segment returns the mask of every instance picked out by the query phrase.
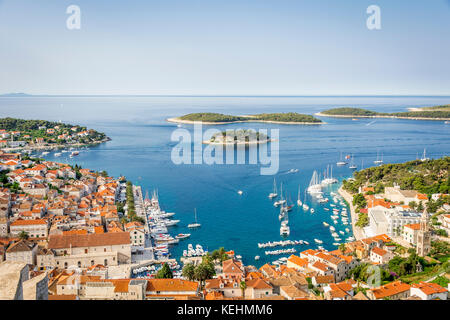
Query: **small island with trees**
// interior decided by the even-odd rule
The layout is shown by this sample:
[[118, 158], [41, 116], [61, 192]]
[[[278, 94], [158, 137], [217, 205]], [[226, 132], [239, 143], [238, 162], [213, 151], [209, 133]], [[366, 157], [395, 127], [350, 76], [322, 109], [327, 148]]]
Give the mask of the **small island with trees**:
[[267, 143], [271, 141], [270, 137], [265, 134], [258, 132], [254, 130], [229, 130], [214, 134], [209, 140], [202, 141], [205, 144], [218, 144], [227, 145], [232, 144], [230, 145], [239, 144], [256, 144]]
[[435, 120], [446, 121], [450, 120], [450, 105], [442, 105], [440, 106], [418, 108], [411, 108], [406, 112], [399, 112], [389, 113], [377, 112], [365, 109], [359, 108], [346, 107], [329, 109], [315, 114], [317, 116], [335, 117], [352, 118], [397, 118], [402, 119], [425, 120]]
[[74, 125], [59, 122], [55, 122], [43, 120], [28, 120], [12, 118], [0, 118], [0, 148], [15, 149], [19, 149], [23, 148], [32, 149], [53, 149], [67, 147], [80, 147], [98, 144], [111, 140], [105, 134], [84, 126]]
[[240, 116], [228, 115], [217, 113], [192, 113], [184, 115], [180, 117], [166, 119], [170, 122], [192, 124], [195, 122], [201, 122], [208, 125], [227, 124], [241, 122], [263, 122], [285, 124], [324, 124], [322, 120], [318, 119], [311, 115], [301, 114], [293, 112], [286, 113], [265, 113], [253, 115], [244, 115]]

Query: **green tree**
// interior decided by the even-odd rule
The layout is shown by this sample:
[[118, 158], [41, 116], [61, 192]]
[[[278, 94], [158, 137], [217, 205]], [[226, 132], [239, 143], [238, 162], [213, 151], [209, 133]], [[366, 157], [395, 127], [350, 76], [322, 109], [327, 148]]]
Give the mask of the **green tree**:
[[242, 297], [245, 301], [245, 291], [247, 288], [246, 282], [244, 280], [240, 282], [240, 288], [242, 293]]
[[195, 279], [199, 281], [201, 289], [202, 288], [203, 288], [204, 281], [208, 279], [211, 279], [215, 274], [214, 265], [207, 263], [203, 262], [197, 266], [194, 271]]
[[157, 271], [156, 278], [159, 279], [168, 279], [173, 278], [173, 274], [168, 264], [166, 263], [164, 263], [161, 269]]
[[183, 277], [184, 277], [191, 281], [195, 279], [195, 267], [193, 263], [188, 263], [183, 267], [182, 272]]
[[29, 237], [28, 233], [24, 231], [21, 231], [18, 235], [19, 239], [23, 240], [27, 240]]

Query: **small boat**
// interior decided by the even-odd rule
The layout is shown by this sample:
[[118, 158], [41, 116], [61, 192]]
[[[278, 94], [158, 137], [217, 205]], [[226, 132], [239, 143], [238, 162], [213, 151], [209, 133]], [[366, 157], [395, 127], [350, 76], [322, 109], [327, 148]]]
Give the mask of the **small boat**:
[[311, 208], [310, 212], [311, 210], [311, 213], [313, 213], [315, 212], [314, 208]]
[[383, 162], [383, 153], [380, 160], [379, 158], [379, 154], [377, 150], [377, 160], [374, 161], [374, 164], [382, 164]]
[[273, 192], [269, 194], [268, 198], [269, 197], [271, 199], [276, 198], [278, 196], [277, 192], [276, 181], [274, 177], [274, 179]]
[[242, 190], [238, 190], [237, 194], [238, 193], [240, 195], [244, 194], [243, 193], [243, 191]]
[[329, 211], [331, 209], [327, 208], [324, 208], [324, 210]]
[[175, 236], [176, 239], [185, 239], [189, 237], [190, 237], [191, 234], [185, 234], [181, 233]]
[[57, 157], [61, 156], [63, 154], [61, 153], [55, 153], [54, 156]]
[[259, 260], [260, 258], [261, 257], [257, 255], [256, 257], [255, 255], [255, 260]]
[[323, 241], [318, 239], [314, 239], [315, 242], [319, 244], [322, 244], [323, 242]]
[[325, 227], [329, 227], [331, 225], [327, 224], [329, 223], [323, 222], [323, 224]]
[[285, 220], [281, 222], [280, 233], [281, 236], [289, 236], [290, 232], [290, 227], [288, 225], [288, 221], [286, 216], [285, 219]]
[[354, 157], [352, 153], [352, 155], [351, 162], [349, 168], [352, 169], [357, 169], [357, 167], [354, 162]]
[[188, 224], [188, 228], [196, 228], [201, 227], [201, 223], [200, 225], [197, 221], [197, 217], [196, 208], [194, 211], [195, 221], [195, 223]]
[[426, 155], [426, 149], [424, 149], [424, 151], [421, 159], [420, 159], [422, 162], [430, 160], [430, 158], [427, 158]]
[[347, 162], [343, 161], [342, 158], [342, 151], [340, 154], [340, 161], [339, 161], [335, 164], [338, 166], [343, 166], [347, 165]]
[[298, 190], [298, 195], [297, 204], [298, 206], [302, 206], [302, 202], [300, 198], [300, 184]]

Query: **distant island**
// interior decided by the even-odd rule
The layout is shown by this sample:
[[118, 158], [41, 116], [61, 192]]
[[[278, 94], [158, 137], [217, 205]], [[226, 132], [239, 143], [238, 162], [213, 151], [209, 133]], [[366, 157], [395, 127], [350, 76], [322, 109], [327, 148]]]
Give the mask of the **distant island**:
[[0, 147], [12, 149], [26, 148], [33, 149], [61, 148], [69, 146], [74, 146], [78, 147], [92, 145], [111, 140], [105, 134], [92, 129], [88, 129], [83, 126], [54, 122], [43, 120], [27, 120], [11, 118], [0, 118]]
[[166, 119], [170, 122], [191, 124], [200, 120], [203, 124], [208, 124], [212, 125], [217, 124], [227, 124], [239, 122], [262, 122], [286, 124], [323, 124], [323, 121], [312, 116], [293, 112], [287, 113], [265, 113], [253, 115], [246, 115], [240, 116], [228, 115], [217, 113], [192, 113], [179, 117]]
[[232, 144], [258, 144], [267, 143], [271, 141], [270, 137], [254, 130], [229, 130], [227, 131], [223, 131], [219, 133], [215, 134], [208, 140], [203, 141], [204, 144], [221, 144], [225, 145]]
[[438, 106], [418, 108], [410, 108], [408, 112], [385, 113], [377, 112], [365, 109], [359, 108], [354, 108], [346, 107], [329, 109], [315, 114], [317, 116], [339, 117], [358, 118], [398, 118], [402, 119], [425, 120], [437, 120], [446, 121], [450, 120], [450, 105], [441, 105], [443, 106]]
[[24, 93], [7, 93], [5, 94], [0, 94], [0, 97], [27, 97], [31, 96], [31, 95]]

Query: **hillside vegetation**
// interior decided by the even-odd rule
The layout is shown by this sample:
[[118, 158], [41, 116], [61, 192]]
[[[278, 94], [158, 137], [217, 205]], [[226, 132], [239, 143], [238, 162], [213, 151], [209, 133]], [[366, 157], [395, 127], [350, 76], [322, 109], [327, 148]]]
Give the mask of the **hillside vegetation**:
[[248, 116], [240, 116], [228, 115], [217, 113], [193, 113], [182, 116], [177, 119], [181, 120], [196, 121], [210, 122], [215, 123], [226, 122], [249, 121], [272, 121], [276, 122], [297, 123], [321, 123], [322, 121], [310, 115], [301, 114], [293, 112], [287, 113], [267, 113], [259, 114]]
[[343, 116], [366, 117], [394, 117], [417, 118], [442, 119], [450, 119], [450, 106], [446, 106], [439, 106], [433, 107], [423, 108], [422, 107], [423, 111], [411, 111], [405, 112], [385, 113], [377, 112], [360, 108], [353, 108], [347, 107], [339, 108], [335, 108], [327, 110], [320, 112], [324, 115], [337, 116]]

